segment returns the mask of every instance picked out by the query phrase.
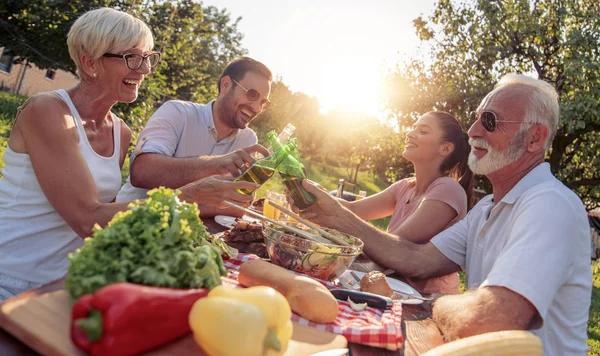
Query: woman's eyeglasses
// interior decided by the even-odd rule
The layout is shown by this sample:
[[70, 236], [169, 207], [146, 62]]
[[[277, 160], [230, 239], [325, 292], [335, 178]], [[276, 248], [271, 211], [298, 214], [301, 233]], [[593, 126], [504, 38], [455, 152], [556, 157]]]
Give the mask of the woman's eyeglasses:
[[490, 111], [484, 111], [480, 113], [474, 113], [477, 120], [481, 121], [483, 127], [489, 132], [493, 132], [496, 130], [498, 122], [507, 123], [522, 123], [522, 121], [504, 120], [499, 120], [496, 115], [496, 114]]
[[146, 59], [151, 69], [157, 66], [160, 60], [161, 55], [157, 52], [154, 52], [144, 56], [137, 54], [118, 54], [106, 53], [102, 55], [105, 57], [123, 58], [127, 66], [131, 70], [138, 70], [143, 64]]
[[[232, 77], [232, 81], [243, 89], [246, 93], [246, 98], [250, 101], [256, 101], [260, 99], [261, 95], [257, 90], [253, 89], [247, 89], [235, 80]], [[269, 99], [265, 98], [263, 98], [260, 102], [261, 105], [263, 109], [267, 109], [270, 105], [270, 103]]]

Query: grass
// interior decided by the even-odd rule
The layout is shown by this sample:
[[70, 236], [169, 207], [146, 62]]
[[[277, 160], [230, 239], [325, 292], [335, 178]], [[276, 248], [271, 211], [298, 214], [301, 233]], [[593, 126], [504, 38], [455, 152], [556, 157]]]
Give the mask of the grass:
[[[23, 96], [19, 96], [5, 92], [0, 91], [0, 169], [4, 168], [4, 155], [8, 142], [8, 140], [12, 126], [12, 122], [16, 113], [17, 109], [27, 98]], [[3, 176], [0, 172], [0, 178]]]
[[[588, 333], [589, 356], [600, 356], [600, 260], [592, 262], [593, 281], [592, 301], [589, 314]], [[4, 168], [4, 154], [13, 120], [17, 107], [23, 103], [27, 98], [0, 91], [0, 168]], [[319, 183], [329, 191], [337, 188], [338, 179], [347, 177], [346, 167], [335, 167], [315, 161], [307, 164], [307, 172], [310, 179]], [[358, 179], [361, 190], [365, 190], [371, 195], [384, 189], [385, 184], [376, 177], [364, 172], [359, 172]], [[284, 187], [279, 176], [277, 174], [257, 191], [257, 197], [263, 197], [268, 189], [283, 193]], [[390, 218], [372, 222], [381, 229], [385, 229]], [[122, 171], [123, 183], [128, 176], [129, 162], [127, 158]], [[461, 273], [461, 279], [462, 291], [464, 291], [464, 274]]]
[[600, 260], [597, 260], [592, 263], [593, 281], [592, 300], [589, 314], [588, 331], [588, 342], [589, 350], [588, 355], [600, 356]]
[[[345, 167], [333, 167], [315, 160], [311, 163], [306, 165], [307, 173], [308, 178], [322, 185], [325, 189], [329, 191], [337, 189], [338, 181], [341, 178], [345, 178], [347, 174]], [[379, 192], [385, 188], [386, 184], [377, 177], [367, 172], [359, 172], [357, 180], [361, 190], [366, 190], [368, 196]], [[267, 191], [272, 191], [284, 193], [285, 186], [281, 180], [280, 176], [277, 174], [257, 190], [256, 197], [259, 198], [264, 197]], [[389, 222], [389, 217], [372, 221], [373, 225], [385, 230]]]

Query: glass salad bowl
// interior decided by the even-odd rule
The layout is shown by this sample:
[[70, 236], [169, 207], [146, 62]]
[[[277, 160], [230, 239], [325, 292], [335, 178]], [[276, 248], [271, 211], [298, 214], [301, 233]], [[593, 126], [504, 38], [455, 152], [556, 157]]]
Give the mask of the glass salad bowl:
[[[303, 273], [312, 277], [324, 280], [332, 280], [348, 269], [358, 255], [362, 254], [363, 242], [359, 239], [328, 228], [324, 230], [341, 237], [351, 245], [343, 246], [332, 243], [322, 243], [309, 240], [281, 227], [265, 222], [263, 225], [267, 252], [272, 263], [293, 271]], [[317, 234], [309, 230], [307, 232]]]

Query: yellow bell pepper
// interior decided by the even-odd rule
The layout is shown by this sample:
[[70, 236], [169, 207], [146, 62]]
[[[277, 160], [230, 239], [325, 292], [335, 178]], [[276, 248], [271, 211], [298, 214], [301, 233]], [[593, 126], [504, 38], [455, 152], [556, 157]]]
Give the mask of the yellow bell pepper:
[[189, 317], [190, 326], [194, 334], [194, 338], [207, 354], [212, 356], [221, 355], [275, 356], [282, 355], [286, 350], [293, 331], [293, 326], [291, 320], [291, 309], [285, 297], [272, 288], [263, 286], [239, 289], [222, 286], [217, 286], [211, 290], [207, 297], [198, 300], [191, 309]]

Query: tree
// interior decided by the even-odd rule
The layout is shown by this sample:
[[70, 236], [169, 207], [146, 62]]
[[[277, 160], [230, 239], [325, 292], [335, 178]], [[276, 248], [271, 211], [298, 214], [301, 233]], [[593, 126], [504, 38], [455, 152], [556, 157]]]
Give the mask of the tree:
[[414, 172], [414, 168], [411, 163], [402, 156], [404, 148], [404, 135], [396, 132], [390, 127], [384, 125], [380, 125], [365, 138], [364, 151], [360, 151], [366, 162], [366, 167], [371, 171], [377, 174], [381, 180], [390, 184], [401, 179], [408, 177]]
[[69, 55], [66, 39], [70, 27], [74, 21], [86, 11], [105, 6], [125, 11], [145, 21], [152, 30], [155, 40], [155, 50], [161, 51], [163, 56], [159, 66], [144, 82], [137, 101], [131, 104], [121, 103], [115, 106], [114, 111], [137, 131], [141, 130], [151, 113], [165, 100], [176, 99], [207, 102], [217, 95], [216, 82], [227, 63], [247, 52], [241, 46], [242, 35], [236, 28], [241, 18], [232, 21], [228, 13], [213, 6], [204, 6], [200, 3], [189, 0], [168, 1], [156, 0], [87, 0], [74, 2], [66, 0], [7, 0], [0, 3], [0, 46], [7, 46], [19, 61], [29, 61], [41, 68], [63, 69], [75, 73], [76, 69]]
[[553, 172], [582, 198], [588, 209], [600, 207], [600, 159], [597, 155], [600, 139], [600, 5], [594, 1], [566, 0], [536, 0], [472, 1], [457, 3], [451, 0], [440, 0], [432, 15], [427, 19], [420, 17], [414, 21], [415, 28], [423, 43], [431, 48], [429, 58], [412, 60], [401, 64], [389, 74], [388, 81], [394, 89], [388, 95], [388, 107], [398, 115], [401, 124], [409, 124], [416, 114], [435, 109], [448, 111], [461, 118], [467, 128], [474, 120], [468, 113], [475, 110], [483, 98], [492, 88], [502, 74], [516, 72], [535, 76], [552, 84], [560, 94], [561, 116], [559, 128], [547, 158]]
[[242, 34], [237, 31], [237, 25], [241, 18], [232, 23], [226, 10], [220, 10], [213, 6], [205, 6], [191, 0], [181, 0], [177, 2], [166, 2], [158, 1], [148, 9], [148, 24], [155, 34], [156, 48], [162, 52], [165, 59], [156, 72], [159, 76], [163, 76], [164, 86], [160, 86], [164, 96], [200, 102], [207, 102], [215, 97], [217, 93], [217, 81], [224, 67], [232, 60], [247, 53], [241, 46]]
[[74, 2], [67, 0], [32, 1], [14, 0], [3, 0], [0, 4], [0, 46], [4, 46], [10, 49], [13, 55], [17, 56], [16, 63], [27, 61], [34, 63], [40, 68], [61, 69], [75, 73], [75, 66], [70, 58], [66, 42], [66, 37], [70, 27], [77, 17], [91, 9], [106, 6], [114, 7], [129, 11], [133, 6], [131, 1], [108, 0], [86, 0]]
[[[257, 133], [261, 142], [266, 144], [266, 133], [271, 130], [279, 131], [284, 128], [287, 123], [292, 123], [296, 128], [294, 135], [298, 140], [301, 156], [308, 165], [314, 160], [325, 161], [328, 165], [347, 168], [346, 181], [356, 182], [358, 170], [368, 169], [383, 176], [388, 168], [401, 161], [408, 164], [398, 151], [400, 149], [399, 136], [389, 127], [383, 125], [375, 118], [366, 117], [361, 114], [344, 110], [340, 108], [331, 111], [325, 115], [320, 113], [320, 107], [317, 99], [300, 92], [292, 92], [284, 82], [282, 78], [276, 78], [272, 85], [270, 99], [271, 103], [270, 108], [261, 113], [253, 122], [251, 126]], [[412, 172], [412, 165], [405, 171], [391, 170], [386, 180], [393, 181], [399, 177], [393, 173], [401, 173], [402, 177]]]
[[220, 10], [213, 6], [205, 6], [191, 0], [183, 0], [172, 2], [153, 0], [147, 3], [138, 16], [144, 19], [153, 32], [155, 40], [155, 49], [163, 54], [159, 67], [145, 79], [137, 101], [132, 104], [119, 103], [115, 108], [137, 131], [141, 130], [155, 108], [168, 100], [177, 99], [206, 103], [215, 98], [217, 94], [217, 80], [227, 63], [247, 53], [241, 46], [242, 34], [236, 29], [241, 17], [233, 23], [226, 10]]
[[292, 122], [291, 117], [295, 110], [291, 109], [293, 105], [291, 98], [294, 95], [281, 78], [276, 78], [271, 85], [271, 91], [269, 99], [271, 103], [269, 108], [265, 110], [253, 121], [251, 125], [254, 131], [256, 131], [259, 138], [265, 140], [260, 142], [267, 143], [266, 137], [266, 133], [272, 130], [279, 132], [283, 129], [288, 122], [289, 122], [297, 126], [297, 122]]
[[272, 85], [270, 98], [271, 104], [269, 108], [265, 111], [252, 123], [252, 127], [257, 133], [260, 139], [266, 137], [267, 132], [273, 130], [279, 132], [289, 123], [293, 124], [296, 128], [294, 136], [298, 138], [299, 148], [303, 157], [312, 159], [321, 155], [324, 144], [326, 133], [323, 129], [322, 121], [323, 117], [319, 110], [319, 104], [316, 98], [307, 96], [306, 94], [299, 92], [292, 92], [284, 82], [282, 78], [276, 78]]

